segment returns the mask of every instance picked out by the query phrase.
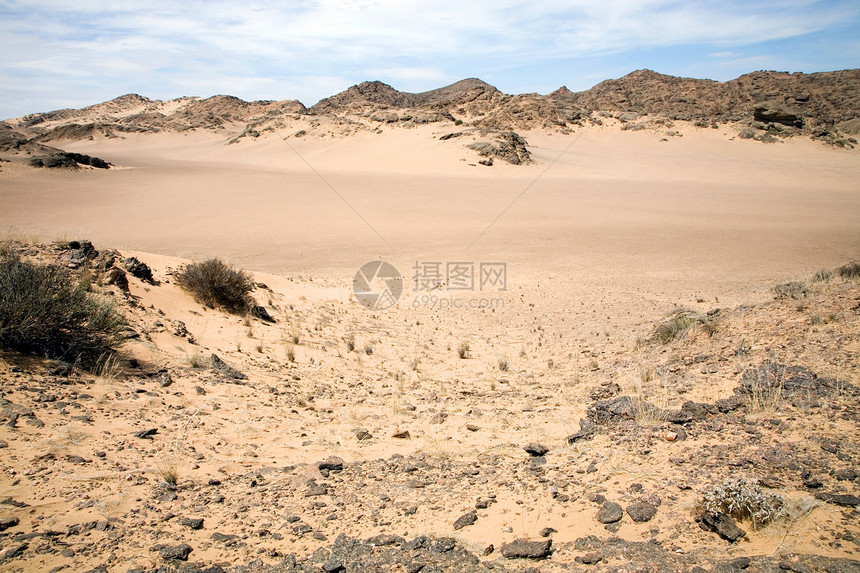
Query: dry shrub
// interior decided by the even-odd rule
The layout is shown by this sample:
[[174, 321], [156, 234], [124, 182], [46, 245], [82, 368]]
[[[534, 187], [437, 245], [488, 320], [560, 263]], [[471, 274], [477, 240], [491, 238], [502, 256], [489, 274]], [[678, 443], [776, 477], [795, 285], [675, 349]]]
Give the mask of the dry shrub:
[[178, 285], [193, 295], [197, 301], [211, 308], [219, 308], [235, 314], [245, 314], [255, 304], [250, 294], [254, 287], [254, 283], [250, 274], [244, 271], [235, 269], [218, 258], [214, 258], [201, 262], [196, 262], [185, 265], [177, 275], [176, 280]]
[[65, 268], [54, 265], [36, 264], [10, 256], [0, 258], [0, 346], [6, 348], [79, 363], [86, 367], [93, 367], [99, 358], [109, 353], [123, 341], [122, 332], [126, 324], [125, 319], [117, 311], [115, 305], [88, 292], [89, 282], [74, 279]]

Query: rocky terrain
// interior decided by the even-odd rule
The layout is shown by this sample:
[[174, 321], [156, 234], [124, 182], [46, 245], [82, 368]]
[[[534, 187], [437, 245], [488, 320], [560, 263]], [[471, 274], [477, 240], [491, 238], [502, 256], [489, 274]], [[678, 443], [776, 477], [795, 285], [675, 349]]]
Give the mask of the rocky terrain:
[[[36, 244], [11, 241], [5, 248], [28, 260], [57, 264], [91, 280], [91, 291], [114, 301], [129, 323], [123, 346], [94, 369], [5, 351], [0, 363], [0, 571], [424, 571], [742, 571], [847, 572], [860, 570], [860, 376], [860, 266], [855, 263], [775, 286], [770, 301], [731, 308], [678, 309], [667, 317], [651, 316], [628, 337], [570, 332], [553, 321], [564, 293], [535, 309], [536, 293], [524, 293], [500, 310], [469, 317], [407, 307], [372, 314], [323, 279], [255, 274], [256, 316], [236, 316], [198, 304], [174, 283], [181, 260], [111, 250], [83, 241]], [[525, 333], [514, 356], [502, 348], [512, 333]]]
[[[247, 102], [231, 96], [185, 97], [168, 101], [151, 100], [133, 93], [90, 107], [33, 114], [1, 123], [0, 157], [9, 160], [58, 153], [41, 148], [42, 144], [104, 137], [113, 138], [132, 133], [186, 132], [190, 130], [209, 130], [222, 134], [226, 143], [237, 143], [265, 136], [327, 138], [430, 124], [438, 126], [436, 137], [452, 139], [451, 145], [465, 145], [459, 136], [467, 133], [488, 166], [494, 157], [517, 165], [531, 161], [523, 132], [545, 130], [568, 134], [588, 123], [630, 130], [647, 130], [660, 137], [676, 135], [675, 123], [688, 123], [698, 128], [730, 127], [737, 136], [772, 143], [791, 136], [811, 137], [836, 146], [854, 148], [860, 124], [860, 70], [813, 73], [754, 72], [726, 82], [668, 76], [641, 69], [618, 79], [604, 81], [588, 90], [574, 93], [563, 87], [547, 95], [531, 94], [509, 95], [478, 79], [467, 79], [442, 88], [420, 93], [403, 93], [380, 81], [364, 82], [307, 108], [296, 100]], [[523, 147], [513, 152], [504, 142], [523, 141]], [[68, 160], [43, 162], [46, 166], [70, 166]]]

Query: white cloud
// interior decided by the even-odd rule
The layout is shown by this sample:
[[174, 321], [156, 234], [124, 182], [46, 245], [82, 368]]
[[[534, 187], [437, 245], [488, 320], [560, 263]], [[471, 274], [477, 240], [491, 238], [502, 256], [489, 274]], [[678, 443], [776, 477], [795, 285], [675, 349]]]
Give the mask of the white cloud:
[[[739, 58], [730, 48], [808, 34], [858, 18], [852, 1], [776, 0], [757, 2], [680, 2], [676, 0], [562, 0], [474, 0], [470, 2], [387, 0], [312, 0], [284, 2], [205, 0], [133, 2], [61, 0], [7, 0], [0, 8], [0, 69], [5, 77], [42, 86], [54, 85], [59, 97], [66, 97], [69, 89], [92, 92], [74, 85], [70, 78], [103, 86], [138, 86], [137, 90], [186, 89], [203, 95], [211, 90], [215, 79], [231, 82], [214, 90], [218, 92], [300, 86], [302, 93], [285, 91], [280, 97], [301, 97], [307, 105], [331, 93], [324, 91], [343, 80], [336, 90], [373, 76], [428, 90], [434, 82], [452, 81], [490, 69], [497, 72], [561, 58], [592, 57], [671, 46], [710, 45], [712, 58]], [[0, 116], [12, 90], [7, 84], [0, 88]], [[316, 91], [312, 87], [313, 77], [320, 78]], [[25, 88], [18, 84], [13, 90], [18, 94]]]

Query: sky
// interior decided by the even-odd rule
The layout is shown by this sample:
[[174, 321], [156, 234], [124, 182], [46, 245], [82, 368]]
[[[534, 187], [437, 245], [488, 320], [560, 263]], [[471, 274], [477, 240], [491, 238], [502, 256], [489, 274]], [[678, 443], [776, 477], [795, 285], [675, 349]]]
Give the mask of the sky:
[[563, 85], [576, 92], [643, 67], [667, 74], [725, 81], [758, 69], [808, 73], [860, 67], [860, 2], [856, 0], [727, 0], [689, 1], [667, 0], [468, 0], [464, 1], [356, 0], [236, 1], [0, 0], [0, 119], [44, 111], [95, 104], [131, 92], [155, 99], [227, 94], [246, 99], [298, 99], [307, 106], [365, 80], [381, 80], [402, 91], [416, 92], [434, 89], [468, 77], [477, 77], [508, 93], [548, 93]]

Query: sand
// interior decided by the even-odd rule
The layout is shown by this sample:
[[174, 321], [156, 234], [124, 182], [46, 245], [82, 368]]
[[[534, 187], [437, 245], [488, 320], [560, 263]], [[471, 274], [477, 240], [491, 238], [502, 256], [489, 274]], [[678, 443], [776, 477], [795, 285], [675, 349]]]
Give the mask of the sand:
[[[619, 536], [632, 540], [656, 539], [669, 550], [724, 557], [798, 552], [857, 558], [853, 546], [823, 546], [812, 534], [858, 530], [838, 508], [820, 503], [789, 528], [750, 532], [750, 542], [737, 551], [695, 525], [697, 450], [732, 454], [768, 413], [683, 442], [666, 441], [659, 421], [626, 441], [603, 434], [584, 444], [565, 444], [592, 401], [590, 392], [614, 384], [666, 407], [730, 397], [743, 370], [771, 357], [858, 384], [856, 286], [821, 286], [810, 302], [773, 301], [772, 285], [839, 265], [860, 254], [860, 162], [855, 154], [802, 140], [766, 145], [691, 127], [664, 142], [659, 134], [593, 127], [569, 136], [526, 132], [536, 160], [532, 165], [483, 167], [458, 143], [434, 140], [431, 127], [339, 138], [281, 140], [275, 136], [227, 146], [217, 133], [163, 134], [60, 144], [65, 149], [103, 157], [118, 166], [108, 171], [55, 172], [5, 167], [0, 176], [0, 225], [18, 237], [91, 239], [99, 249], [116, 248], [151, 265], [161, 285], [132, 281], [131, 325], [144, 336], [122, 347], [122, 364], [97, 378], [82, 373], [74, 388], [92, 393], [96, 424], [72, 423], [51, 408], [37, 411], [45, 429], [2, 430], [16, 457], [0, 481], [0, 494], [31, 503], [20, 530], [38, 529], [43, 518], [55, 528], [112, 517], [121, 532], [137, 531], [139, 543], [112, 545], [108, 534], [77, 542], [76, 568], [96, 566], [98, 546], [142, 567], [157, 561], [149, 546], [164, 540], [190, 542], [197, 560], [248, 561], [261, 549], [309, 554], [324, 542], [290, 532], [283, 516], [293, 512], [332, 539], [340, 532], [362, 537], [378, 533], [452, 535], [475, 552], [553, 526], [561, 563], [582, 554], [566, 544], [588, 534], [606, 536], [589, 496], [598, 491], [627, 505], [638, 482], [664, 499], [656, 519], [647, 525], [624, 520]], [[256, 272], [256, 299], [275, 315], [277, 324], [249, 321], [201, 306], [173, 284], [172, 272], [189, 260], [213, 256]], [[410, 280], [414, 262], [505, 262], [508, 281], [505, 291], [433, 293], [449, 301], [494, 298], [497, 308], [429, 308]], [[408, 280], [397, 308], [373, 313], [357, 304], [349, 287], [359, 265], [379, 257], [393, 263]], [[788, 429], [764, 436], [761, 448], [782, 444], [820, 453], [812, 434], [847, 436], [844, 448], [853, 452], [856, 423], [823, 413], [812, 421], [790, 415]], [[663, 315], [679, 305], [699, 310], [728, 309], [716, 336], [695, 328], [688, 338], [664, 347], [643, 343]], [[414, 486], [424, 471], [391, 473], [375, 460], [397, 454], [429, 460], [427, 484]], [[227, 383], [203, 364], [213, 352], [250, 375], [248, 384]], [[180, 471], [180, 499], [168, 503], [152, 501], [166, 465]], [[453, 534], [452, 522], [490, 492], [499, 497], [475, 525]], [[534, 440], [551, 446], [546, 473], [531, 473], [522, 446]], [[313, 464], [329, 455], [340, 455], [349, 465], [345, 479], [323, 477]], [[207, 526], [199, 533], [162, 520], [167, 510], [181, 516], [205, 514]], [[254, 536], [238, 549], [224, 547], [208, 539], [213, 531]], [[307, 478], [327, 482], [337, 494], [305, 499]], [[174, 386], [159, 389], [150, 376], [164, 367], [173, 374]], [[80, 467], [63, 462], [70, 453], [92, 459], [97, 450], [108, 456]], [[67, 561], [55, 554], [27, 562], [43, 570]], [[161, 428], [152, 444], [127, 436], [146, 427]], [[286, 536], [282, 542], [253, 532], [267, 525]], [[47, 479], [45, 453], [56, 455], [57, 474]], [[551, 486], [571, 496], [564, 506], [549, 494]], [[36, 366], [22, 374], [34, 386], [42, 380]], [[15, 389], [7, 398], [21, 403], [30, 394]], [[2, 373], [11, 380], [13, 358], [7, 355]], [[210, 500], [217, 491], [229, 496], [223, 506]], [[213, 492], [206, 484], [215, 477], [225, 484]], [[466, 359], [456, 355], [462, 343], [470, 343]], [[358, 429], [370, 431], [371, 440], [357, 440]], [[790, 496], [808, 495], [787, 482]], [[180, 320], [192, 337], [177, 334]], [[407, 429], [410, 439], [392, 437]]]

